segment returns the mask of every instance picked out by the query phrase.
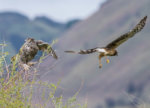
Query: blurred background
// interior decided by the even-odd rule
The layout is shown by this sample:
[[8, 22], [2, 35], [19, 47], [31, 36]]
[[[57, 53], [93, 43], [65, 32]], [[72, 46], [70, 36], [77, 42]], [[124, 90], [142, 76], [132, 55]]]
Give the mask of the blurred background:
[[[41, 64], [37, 80], [56, 83], [61, 80], [60, 89], [57, 94], [62, 93], [66, 98], [73, 95], [81, 88], [78, 98], [81, 103], [87, 102], [89, 108], [148, 108], [150, 101], [150, 51], [150, 29], [150, 22], [149, 18], [150, 14], [150, 0], [75, 0], [42, 0], [25, 0], [27, 1], [19, 0], [0, 0], [0, 38], [1, 42], [5, 41], [7, 45], [6, 50], [10, 53], [8, 57], [8, 63], [10, 58], [10, 57], [17, 53], [24, 42], [24, 39], [28, 37], [32, 37], [36, 39], [40, 39], [51, 43], [54, 39], [59, 41], [53, 46], [59, 57], [57, 61], [50, 57], [49, 57]], [[106, 64], [106, 60], [102, 60], [103, 66], [102, 70], [98, 68], [98, 54], [85, 55], [65, 54], [63, 50], [74, 50], [87, 49], [97, 47], [103, 47], [116, 38], [132, 29], [146, 14], [148, 17], [145, 28], [133, 38], [121, 45], [118, 49], [119, 53], [117, 57], [110, 57], [110, 64]], [[40, 102], [36, 98], [34, 101]]]

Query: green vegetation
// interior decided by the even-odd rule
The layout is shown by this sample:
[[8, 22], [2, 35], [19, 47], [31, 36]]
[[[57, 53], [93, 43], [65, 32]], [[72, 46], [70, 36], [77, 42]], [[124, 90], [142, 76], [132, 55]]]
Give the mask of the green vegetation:
[[[4, 51], [4, 47], [7, 45], [1, 44], [0, 45], [0, 46], [2, 50], [0, 52], [0, 76], [0, 108], [86, 108], [87, 106], [86, 104], [84, 105], [77, 103], [77, 96], [80, 90], [73, 96], [64, 101], [64, 99], [63, 95], [57, 96], [55, 96], [55, 95], [60, 83], [60, 81], [59, 80], [57, 84], [44, 82], [38, 81], [36, 81], [36, 77], [35, 76], [27, 75], [28, 73], [25, 72], [25, 71], [17, 69], [17, 63], [13, 62], [11, 67], [7, 65], [5, 58], [8, 56], [8, 53]], [[40, 99], [42, 99], [42, 103], [33, 103], [34, 88], [35, 85], [37, 85], [41, 88], [42, 88], [40, 93], [39, 94]], [[27, 78], [32, 77], [31, 81]], [[41, 57], [41, 61], [45, 57]], [[38, 69], [34, 69], [35, 73], [37, 70]]]

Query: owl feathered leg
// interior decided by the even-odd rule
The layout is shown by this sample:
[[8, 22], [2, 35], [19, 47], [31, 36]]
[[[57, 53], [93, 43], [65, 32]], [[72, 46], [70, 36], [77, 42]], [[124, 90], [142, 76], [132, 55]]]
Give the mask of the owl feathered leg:
[[21, 64], [21, 65], [25, 71], [28, 71], [30, 68], [30, 66], [26, 64]]
[[24, 70], [27, 71], [31, 68], [30, 67], [37, 63], [38, 62], [29, 62], [26, 64], [21, 64], [21, 68], [22, 66]]
[[110, 62], [108, 58], [107, 59], [107, 55], [106, 57], [103, 53], [99, 55], [99, 68], [102, 68], [101, 58], [105, 56], [106, 62], [109, 63]]
[[29, 76], [29, 70], [31, 66], [30, 66], [27, 64], [21, 64], [21, 66], [23, 69], [24, 75], [24, 79], [27, 80]]
[[30, 66], [30, 67], [36, 64], [37, 63], [39, 62], [28, 62], [28, 66]]
[[99, 58], [99, 68], [102, 68], [101, 58], [103, 57], [100, 53]]

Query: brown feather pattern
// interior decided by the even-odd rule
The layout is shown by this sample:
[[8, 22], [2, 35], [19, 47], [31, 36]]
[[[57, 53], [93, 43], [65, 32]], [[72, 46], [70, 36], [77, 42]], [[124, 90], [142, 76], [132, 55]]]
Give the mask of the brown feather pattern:
[[141, 20], [130, 32], [129, 30], [129, 32], [122, 35], [118, 38], [107, 45], [106, 48], [112, 48], [112, 49], [116, 48], [124, 42], [128, 40], [128, 39], [133, 37], [137, 32], [141, 31], [144, 27], [146, 22], [147, 16], [146, 16], [142, 19]]
[[88, 54], [93, 53], [98, 51], [96, 49], [98, 48], [92, 48], [94, 49], [82, 50], [78, 51], [80, 52], [70, 51], [64, 51], [67, 53], [73, 53], [84, 54]]

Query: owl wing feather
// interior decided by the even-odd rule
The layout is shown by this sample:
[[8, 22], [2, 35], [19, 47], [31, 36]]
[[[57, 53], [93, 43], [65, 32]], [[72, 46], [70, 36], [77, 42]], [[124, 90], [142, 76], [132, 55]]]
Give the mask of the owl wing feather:
[[44, 51], [46, 51], [50, 54], [56, 59], [58, 58], [55, 52], [50, 45], [46, 42], [40, 40], [36, 40], [37, 45], [39, 49], [39, 50]]
[[73, 51], [64, 51], [67, 53], [71, 53], [84, 54], [88, 54], [92, 53], [97, 52], [97, 48], [92, 48], [94, 49], [81, 50], [77, 52]]
[[116, 48], [123, 43], [128, 40], [128, 39], [133, 37], [137, 32], [141, 31], [144, 27], [146, 22], [147, 16], [146, 16], [142, 19], [141, 20], [132, 30], [129, 31], [129, 32], [122, 35], [118, 38], [107, 45], [106, 48], [116, 49], [114, 48]]

